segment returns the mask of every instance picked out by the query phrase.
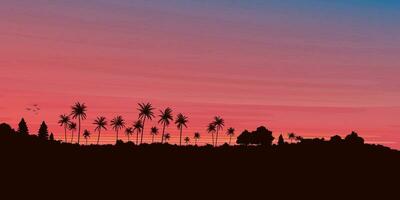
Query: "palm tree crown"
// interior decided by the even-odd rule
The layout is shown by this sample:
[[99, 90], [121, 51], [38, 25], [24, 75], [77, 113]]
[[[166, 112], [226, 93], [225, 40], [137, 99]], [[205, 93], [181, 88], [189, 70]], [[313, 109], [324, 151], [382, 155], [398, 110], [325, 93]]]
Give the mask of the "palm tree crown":
[[184, 140], [187, 145], [190, 141], [190, 138], [189, 137], [185, 137], [185, 139]]
[[229, 144], [231, 144], [231, 140], [235, 133], [235, 129], [232, 127], [231, 127], [227, 129], [227, 133], [226, 133], [229, 137]]
[[150, 132], [152, 136], [152, 144], [154, 141], [154, 136], [158, 134], [159, 131], [157, 127], [153, 126], [152, 128], [151, 126], [151, 131]]
[[214, 146], [214, 134], [216, 131], [216, 127], [214, 123], [210, 123], [207, 127], [207, 132], [212, 134], [212, 143]]
[[70, 122], [68, 126], [68, 128], [71, 132], [72, 133], [71, 136], [71, 144], [73, 142], [73, 138], [74, 130], [75, 132], [77, 128], [77, 124], [74, 122]]
[[125, 129], [125, 133], [128, 137], [128, 141], [130, 141], [130, 137], [133, 133], [134, 132], [132, 127], [129, 127]]
[[133, 126], [133, 130], [135, 133], [135, 130], [137, 135], [136, 139], [136, 143], [137, 145], [139, 141], [138, 140], [139, 133], [142, 131], [143, 127], [142, 121], [140, 120], [136, 120], [138, 121], [134, 122]]
[[91, 134], [88, 130], [84, 130], [83, 137], [84, 137], [86, 141], [86, 145], [87, 145], [87, 141]]
[[194, 135], [195, 145], [197, 145], [197, 140], [201, 139], [199, 138], [201, 137], [199, 132], [195, 132]]

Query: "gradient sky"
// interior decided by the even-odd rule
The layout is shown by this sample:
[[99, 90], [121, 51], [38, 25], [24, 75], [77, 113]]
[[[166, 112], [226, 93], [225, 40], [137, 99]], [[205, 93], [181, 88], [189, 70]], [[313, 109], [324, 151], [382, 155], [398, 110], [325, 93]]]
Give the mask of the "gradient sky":
[[[308, 137], [326, 137], [334, 134], [345, 135], [355, 130], [368, 141], [400, 149], [400, 81], [398, 77], [400, 73], [400, 1], [394, 0], [225, 0], [168, 0], [83, 0], [1, 0], [0, 8], [0, 121], [16, 126], [21, 117], [25, 117], [32, 132], [37, 132], [40, 121], [45, 120], [58, 139], [62, 139], [62, 129], [57, 125], [58, 115], [70, 112], [70, 106], [78, 100], [88, 105], [88, 118], [82, 125], [93, 132], [92, 122], [96, 116], [103, 115], [110, 118], [120, 113], [131, 125], [137, 117], [137, 103], [151, 101], [156, 108], [172, 107], [176, 113], [181, 112], [189, 116], [189, 127], [183, 134], [192, 137], [194, 131], [202, 132], [202, 142], [211, 142], [205, 128], [215, 114], [225, 118], [227, 127], [233, 126], [240, 132], [245, 129], [253, 130], [260, 125], [265, 125], [274, 132], [275, 138], [281, 133], [293, 132]], [[36, 103], [42, 108], [38, 116], [24, 109]], [[107, 130], [103, 135], [103, 142], [112, 142], [116, 134]], [[176, 142], [178, 132], [174, 125], [167, 130], [173, 137], [171, 142]], [[145, 126], [156, 125], [155, 120]], [[90, 141], [96, 141], [93, 135]]]

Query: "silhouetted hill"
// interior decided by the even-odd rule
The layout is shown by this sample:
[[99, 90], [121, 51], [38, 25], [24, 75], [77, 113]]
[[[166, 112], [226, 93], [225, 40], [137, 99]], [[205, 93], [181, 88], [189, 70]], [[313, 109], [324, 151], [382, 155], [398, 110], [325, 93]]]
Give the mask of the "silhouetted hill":
[[3, 191], [15, 190], [14, 195], [38, 194], [44, 196], [50, 193], [63, 196], [80, 197], [84, 196], [95, 197], [105, 197], [109, 195], [125, 195], [133, 197], [145, 196], [150, 197], [183, 198], [200, 197], [210, 199], [219, 197], [226, 198], [234, 196], [249, 199], [256, 198], [305, 196], [311, 198], [320, 198], [324, 195], [331, 197], [360, 197], [377, 195], [381, 197], [395, 192], [399, 180], [400, 162], [400, 152], [380, 145], [372, 145], [349, 141], [361, 141], [357, 135], [353, 134], [346, 139], [335, 137], [330, 142], [321, 139], [303, 140], [297, 144], [288, 144], [268, 146], [233, 146], [223, 145], [219, 147], [206, 146], [202, 147], [169, 145], [165, 144], [144, 144], [140, 146], [119, 141], [116, 145], [90, 146], [82, 146], [45, 140], [35, 136], [29, 136], [17, 133], [6, 124], [0, 124], [1, 181], [5, 184]]

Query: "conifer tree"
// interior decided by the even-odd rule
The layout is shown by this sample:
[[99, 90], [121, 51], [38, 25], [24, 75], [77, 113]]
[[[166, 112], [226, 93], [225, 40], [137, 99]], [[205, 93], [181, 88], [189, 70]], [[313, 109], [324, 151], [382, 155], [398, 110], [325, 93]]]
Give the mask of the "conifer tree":
[[45, 122], [43, 121], [39, 129], [38, 136], [39, 138], [43, 139], [48, 140], [49, 135], [48, 132], [48, 128]]
[[18, 133], [22, 134], [23, 135], [28, 135], [29, 133], [29, 131], [26, 123], [24, 119], [25, 118], [22, 118], [18, 125]]

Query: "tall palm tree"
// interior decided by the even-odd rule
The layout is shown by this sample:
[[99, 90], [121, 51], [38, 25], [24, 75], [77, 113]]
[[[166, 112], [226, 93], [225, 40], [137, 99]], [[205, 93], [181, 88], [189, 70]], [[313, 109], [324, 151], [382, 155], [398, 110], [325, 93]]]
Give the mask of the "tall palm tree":
[[123, 116], [116, 116], [115, 118], [111, 120], [111, 124], [112, 128], [116, 131], [116, 141], [118, 141], [119, 131], [120, 130], [125, 127], [125, 120], [121, 117]]
[[189, 137], [185, 137], [185, 139], [184, 140], [186, 145], [188, 145], [190, 142], [190, 138]]
[[85, 129], [83, 134], [83, 138], [84, 137], [86, 141], [86, 146], [87, 144], [89, 136], [90, 138], [91, 133], [87, 130]]
[[141, 103], [137, 104], [139, 105], [138, 112], [139, 110], [139, 119], [143, 121], [143, 126], [141, 135], [141, 139], [140, 143], [144, 142], [143, 141], [144, 128], [146, 119], [152, 120], [153, 117], [155, 117], [153, 111], [154, 109], [150, 103]]
[[154, 143], [154, 139], [155, 135], [157, 135], [159, 131], [157, 127], [153, 126], [151, 129], [151, 132], [150, 132], [152, 136], [152, 143]]
[[229, 146], [231, 144], [231, 140], [235, 133], [235, 129], [232, 127], [231, 127], [227, 129], [227, 133], [226, 133], [229, 137]]
[[177, 127], [180, 131], [180, 140], [179, 144], [181, 147], [182, 137], [182, 131], [183, 127], [187, 128], [188, 118], [181, 113], [180, 112], [177, 116], [176, 120], [175, 121], [175, 125], [176, 123]]
[[58, 124], [61, 126], [64, 126], [65, 138], [65, 142], [67, 142], [67, 129], [71, 121], [70, 120], [70, 116], [63, 114], [64, 115], [60, 115], [59, 118]]
[[143, 128], [143, 125], [141, 120], [136, 120], [138, 121], [134, 122], [133, 126], [133, 130], [135, 133], [135, 130], [137, 135], [136, 140], [136, 144], [140, 144], [137, 142], [139, 142], [138, 137], [139, 139], [139, 132], [140, 134]]
[[87, 116], [86, 114], [87, 110], [87, 106], [83, 103], [77, 102], [76, 104], [71, 107], [72, 111], [71, 114], [73, 119], [78, 119], [78, 144], [80, 143], [80, 139], [81, 125], [81, 120], [85, 120]]
[[75, 122], [70, 122], [68, 126], [68, 128], [71, 132], [71, 144], [73, 141], [74, 132], [75, 132], [77, 128], [76, 129], [77, 125]]
[[160, 116], [159, 114], [160, 120], [157, 122], [163, 126], [161, 141], [162, 144], [164, 140], [164, 138], [165, 128], [169, 126], [170, 122], [171, 121], [173, 120], [172, 111], [172, 109], [168, 107], [164, 110], [165, 111], [160, 110]]
[[218, 136], [219, 130], [222, 130], [225, 124], [224, 123], [224, 119], [220, 118], [222, 117], [217, 116], [215, 117], [214, 118], [213, 124], [214, 124], [216, 128], [216, 131], [215, 146], [219, 145], [218, 144]]
[[201, 137], [199, 132], [195, 132], [194, 135], [195, 145], [197, 145], [197, 142], [200, 138]]
[[96, 131], [98, 131], [97, 146], [99, 143], [101, 132], [102, 129], [107, 130], [106, 126], [107, 124], [106, 118], [102, 116], [101, 117], [97, 117], [97, 119], [95, 119], [93, 124], [96, 125], [95, 130]]
[[130, 141], [130, 137], [133, 133], [133, 128], [129, 127], [125, 129], [125, 134], [126, 134], [128, 138], [128, 143]]
[[168, 142], [169, 141], [171, 137], [169, 133], [165, 133], [164, 138], [165, 142]]
[[216, 128], [214, 124], [212, 123], [210, 123], [207, 127], [207, 132], [210, 133], [211, 133], [212, 137], [212, 145], [214, 145], [214, 133], [216, 132]]

